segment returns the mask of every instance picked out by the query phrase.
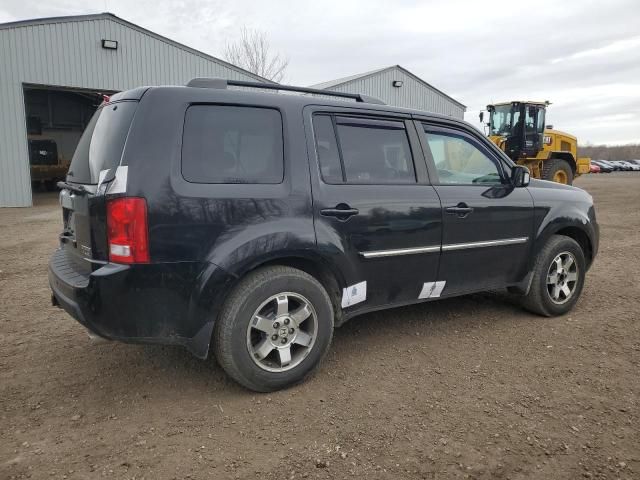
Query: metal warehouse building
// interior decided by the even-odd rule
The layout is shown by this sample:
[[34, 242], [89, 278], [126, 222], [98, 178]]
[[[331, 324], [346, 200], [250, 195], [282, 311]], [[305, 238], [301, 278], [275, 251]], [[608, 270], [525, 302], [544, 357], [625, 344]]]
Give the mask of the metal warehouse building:
[[30, 20], [0, 25], [0, 206], [31, 206], [31, 176], [37, 177], [39, 169], [46, 168], [56, 155], [63, 162], [69, 162], [85, 126], [102, 99], [101, 94], [107, 94], [143, 85], [184, 84], [199, 76], [266, 82], [263, 78], [213, 57], [173, 41], [107, 13], [103, 14]]
[[428, 111], [463, 119], [466, 106], [436, 88], [399, 65], [394, 65], [383, 68], [314, 85], [313, 88], [348, 92], [353, 93], [361, 93], [378, 98], [390, 105]]
[[[105, 95], [143, 85], [183, 85], [195, 77], [212, 77], [263, 82], [267, 80], [221, 60], [168, 39], [108, 13], [94, 15], [48, 18], [0, 24], [0, 206], [30, 206], [32, 202], [32, 184], [53, 187], [52, 173], [63, 179], [84, 128]], [[316, 88], [361, 93], [379, 98], [389, 104], [426, 110], [462, 118], [466, 107], [400, 66], [395, 66], [316, 85]]]

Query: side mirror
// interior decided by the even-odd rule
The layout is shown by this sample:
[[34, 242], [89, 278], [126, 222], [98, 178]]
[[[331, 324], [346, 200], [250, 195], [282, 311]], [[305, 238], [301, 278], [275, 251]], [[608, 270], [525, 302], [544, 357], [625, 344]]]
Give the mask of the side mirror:
[[483, 123], [484, 115], [484, 111], [480, 111], [479, 114], [479, 119], [480, 123]]
[[530, 181], [530, 173], [527, 167], [520, 165], [515, 165], [512, 169], [512, 176], [511, 176], [513, 187], [525, 187], [529, 185]]

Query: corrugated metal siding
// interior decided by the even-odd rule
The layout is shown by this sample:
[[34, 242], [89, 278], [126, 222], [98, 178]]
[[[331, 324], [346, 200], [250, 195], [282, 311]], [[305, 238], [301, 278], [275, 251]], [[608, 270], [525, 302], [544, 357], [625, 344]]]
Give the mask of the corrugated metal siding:
[[[256, 78], [205, 57], [184, 49], [108, 18], [22, 26], [0, 30], [0, 206], [28, 206], [32, 203], [23, 92], [23, 83], [105, 90], [124, 90], [143, 85], [184, 84], [193, 77], [201, 76], [256, 81]], [[118, 40], [118, 49], [114, 51], [101, 48], [101, 39]]]
[[[460, 119], [464, 119], [464, 107], [454, 102], [436, 90], [424, 84], [397, 68], [393, 68], [376, 73], [366, 77], [353, 80], [341, 85], [331, 88], [331, 90], [366, 94], [380, 99], [389, 105], [422, 110], [450, 116]], [[393, 80], [399, 80], [404, 82], [402, 87], [392, 87]]]

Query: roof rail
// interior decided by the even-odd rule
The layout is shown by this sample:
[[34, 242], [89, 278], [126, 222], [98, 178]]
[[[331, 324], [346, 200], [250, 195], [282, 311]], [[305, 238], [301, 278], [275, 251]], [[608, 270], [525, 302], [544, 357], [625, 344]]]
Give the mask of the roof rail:
[[375, 104], [386, 105], [380, 99], [373, 97], [357, 93], [351, 93], [317, 89], [311, 88], [277, 84], [232, 80], [228, 80], [220, 78], [205, 78], [201, 77], [193, 79], [187, 83], [186, 87], [226, 89], [229, 86], [235, 86], [275, 90], [288, 91], [321, 95], [333, 96], [353, 99], [357, 102]]

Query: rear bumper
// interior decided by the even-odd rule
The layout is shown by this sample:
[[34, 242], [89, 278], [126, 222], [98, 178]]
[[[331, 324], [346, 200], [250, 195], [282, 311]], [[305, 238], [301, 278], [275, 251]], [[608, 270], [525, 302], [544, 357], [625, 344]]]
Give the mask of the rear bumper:
[[189, 262], [136, 265], [125, 265], [106, 263], [89, 273], [82, 273], [75, 269], [63, 249], [59, 249], [50, 258], [48, 276], [51, 289], [57, 303], [70, 315], [94, 334], [107, 339], [131, 343], [148, 343], [184, 346], [199, 358], [206, 358], [214, 322], [220, 306], [234, 279], [222, 269], [209, 263]]

